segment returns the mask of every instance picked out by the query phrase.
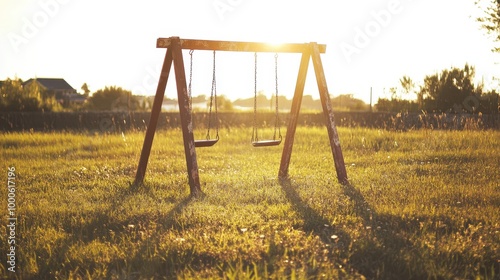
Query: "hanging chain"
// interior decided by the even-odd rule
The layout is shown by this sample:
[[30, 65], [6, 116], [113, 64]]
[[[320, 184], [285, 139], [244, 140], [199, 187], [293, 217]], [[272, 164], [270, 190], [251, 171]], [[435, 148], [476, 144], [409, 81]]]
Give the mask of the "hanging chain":
[[213, 66], [211, 91], [210, 98], [209, 107], [208, 124], [208, 128], [206, 138], [208, 141], [210, 138], [211, 120], [211, 118], [213, 102], [214, 93], [216, 84], [215, 83], [215, 50], [213, 53], [214, 58], [213, 59]]
[[278, 96], [279, 98], [278, 89], [278, 53], [276, 53], [275, 56], [275, 85], [276, 105], [276, 110], [275, 123], [275, 127], [273, 139], [276, 140], [276, 130], [278, 130], [278, 134], [280, 139], [282, 138], [280, 128], [279, 119], [279, 115]]
[[215, 110], [215, 114], [216, 134], [216, 139], [219, 139], [219, 127], [218, 110], [217, 97], [216, 78], [216, 52], [214, 49], [213, 54], [213, 86], [214, 98]]
[[189, 79], [188, 91], [189, 103], [189, 113], [191, 113], [192, 109], [192, 81], [193, 63], [193, 54], [194, 50], [190, 50], [189, 52], [190, 58], [190, 62]]
[[257, 128], [257, 122], [256, 118], [257, 112], [257, 52], [255, 52], [254, 55], [254, 118], [253, 123], [254, 121], [252, 136], [251, 142], [256, 142], [258, 141]]

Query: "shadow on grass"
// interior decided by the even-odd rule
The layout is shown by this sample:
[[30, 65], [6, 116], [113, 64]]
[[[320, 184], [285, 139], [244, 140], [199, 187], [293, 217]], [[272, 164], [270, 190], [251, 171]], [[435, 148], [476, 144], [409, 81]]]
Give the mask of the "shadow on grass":
[[[319, 237], [324, 243], [333, 245], [331, 237], [334, 232], [344, 245], [339, 247], [338, 256], [334, 256], [349, 269], [357, 272], [371, 279], [427, 279], [429, 275], [423, 270], [418, 271], [419, 264], [410, 262], [418, 262], [418, 255], [411, 255], [412, 259], [408, 260], [408, 254], [402, 252], [412, 250], [412, 243], [400, 236], [399, 229], [386, 229], [377, 231], [377, 226], [380, 218], [384, 220], [388, 217], [380, 217], [368, 203], [362, 193], [352, 185], [345, 185], [341, 187], [344, 194], [350, 198], [353, 204], [354, 214], [361, 219], [363, 227], [370, 232], [358, 240], [345, 230], [341, 228], [330, 228], [330, 221], [321, 215], [302, 198], [296, 190], [299, 186], [288, 179], [281, 179], [280, 184], [287, 198], [291, 203], [294, 210], [302, 217], [304, 225], [303, 230], [308, 233]], [[390, 219], [401, 219], [391, 215]]]
[[[70, 273], [75, 277], [80, 277], [84, 278], [90, 274], [100, 278], [104, 275], [95, 275], [96, 271], [107, 271], [106, 278], [130, 278], [139, 271], [144, 272], [144, 266], [151, 270], [151, 276], [159, 272], [163, 274], [177, 270], [171, 266], [182, 266], [182, 263], [165, 264], [165, 259], [154, 252], [160, 242], [161, 235], [158, 234], [158, 230], [148, 230], [150, 223], [156, 223], [161, 229], [176, 228], [175, 219], [193, 200], [198, 199], [188, 196], [174, 204], [168, 212], [146, 213], [135, 212], [131, 214], [125, 213], [119, 213], [121, 205], [141, 192], [149, 196], [155, 196], [147, 187], [134, 190], [124, 186], [109, 194], [106, 204], [96, 205], [95, 211], [87, 211], [69, 215], [65, 213], [54, 214], [54, 218], [58, 221], [60, 229], [64, 232], [69, 233], [68, 238], [58, 240], [52, 244], [49, 252], [42, 246], [35, 252], [38, 260], [37, 268], [30, 268], [31, 272], [27, 271], [20, 272], [25, 279], [47, 279], [54, 278], [54, 269], [63, 265], [64, 269], [57, 272], [60, 277], [70, 277]], [[110, 259], [106, 262], [95, 261], [87, 262], [90, 256], [76, 255], [73, 250], [81, 250], [82, 254], [88, 250], [92, 250], [93, 255], [103, 247], [95, 246], [94, 242], [117, 245], [121, 243], [130, 244], [137, 244], [133, 254], [114, 259]], [[150, 234], [149, 238], [145, 239], [141, 236], [145, 233]]]
[[[180, 215], [189, 204], [197, 198], [191, 196], [187, 196], [179, 202], [168, 212], [160, 217], [157, 221], [160, 225], [161, 230], [152, 231], [147, 239], [140, 242], [140, 246], [133, 256], [128, 259], [129, 267], [127, 268], [139, 276], [144, 277], [163, 278], [174, 279], [178, 277], [177, 272], [181, 271], [190, 266], [196, 253], [194, 248], [188, 248], [181, 251], [170, 250], [164, 251], [158, 249], [162, 241], [161, 234], [162, 230], [175, 229], [180, 229], [176, 222], [176, 216]], [[132, 275], [124, 275], [128, 278]], [[108, 275], [109, 278], [114, 275]]]
[[[413, 258], [408, 259], [408, 254], [404, 251], [411, 251], [414, 244], [400, 236], [399, 229], [387, 228], [383, 228], [379, 225], [384, 223], [380, 220], [384, 220], [366, 200], [363, 194], [355, 187], [351, 184], [341, 185], [343, 193], [350, 198], [353, 203], [354, 214], [362, 219], [363, 228], [367, 231], [366, 236], [359, 240], [352, 246], [353, 250], [350, 255], [348, 264], [364, 275], [372, 279], [425, 279], [429, 278], [425, 271], [420, 269], [414, 269], [420, 266], [417, 259]], [[395, 216], [390, 217], [400, 220], [400, 218]]]
[[[287, 178], [280, 179], [280, 184], [287, 198], [291, 203], [294, 210], [302, 217], [304, 225], [303, 230], [308, 233], [317, 236], [326, 244], [331, 244], [332, 242], [331, 237], [333, 233], [333, 229], [330, 226], [330, 221], [319, 214], [316, 210], [309, 206], [305, 200], [301, 198], [299, 194], [296, 190], [299, 186], [297, 184], [293, 183]], [[340, 232], [337, 231], [334, 233], [344, 240], [350, 241], [349, 235], [342, 231]]]

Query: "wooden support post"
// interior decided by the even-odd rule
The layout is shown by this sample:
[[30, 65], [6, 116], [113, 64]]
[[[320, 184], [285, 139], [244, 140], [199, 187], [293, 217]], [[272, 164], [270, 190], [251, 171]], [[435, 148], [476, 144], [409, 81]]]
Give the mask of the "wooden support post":
[[338, 134], [334, 120], [334, 116], [331, 102], [325, 78], [323, 66], [321, 61], [320, 52], [316, 43], [311, 43], [311, 54], [319, 91], [324, 114], [326, 119], [326, 124], [330, 141], [337, 177], [339, 182], [344, 185], [348, 184], [348, 179], [343, 156], [340, 144], [340, 140]]
[[198, 167], [193, 132], [193, 126], [191, 113], [189, 109], [189, 96], [187, 90], [187, 86], [182, 51], [179, 37], [172, 38], [170, 49], [172, 48], [174, 69], [176, 78], [177, 92], [179, 106], [181, 125], [183, 136], [184, 148], [187, 167], [188, 177], [190, 188], [191, 196], [198, 196], [202, 194], [200, 184]]
[[310, 57], [310, 52], [307, 50], [302, 53], [299, 71], [298, 75], [291, 109], [290, 113], [289, 122], [284, 144], [280, 166], [278, 177], [280, 178], [286, 178], [288, 175], [288, 170], [290, 162], [293, 145], [298, 118], [303, 95]]
[[154, 100], [150, 117], [149, 123], [146, 130], [146, 135], [144, 141], [139, 163], [134, 183], [134, 186], [137, 186], [142, 183], [144, 178], [151, 150], [152, 144], [157, 126], [158, 120], [160, 114], [165, 92], [168, 79], [173, 59], [172, 54], [172, 49], [168, 48], [166, 52], [165, 58], [163, 64]]

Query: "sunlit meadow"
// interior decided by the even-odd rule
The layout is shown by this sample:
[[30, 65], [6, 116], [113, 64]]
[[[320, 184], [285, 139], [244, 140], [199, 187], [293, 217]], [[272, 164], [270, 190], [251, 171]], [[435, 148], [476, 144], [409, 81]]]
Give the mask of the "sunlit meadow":
[[[321, 127], [297, 128], [288, 179], [277, 179], [282, 147], [254, 148], [250, 145], [251, 129], [230, 127], [220, 131], [221, 140], [213, 148], [198, 148], [197, 153], [203, 197], [190, 199], [181, 130], [163, 130], [156, 133], [144, 185], [137, 190], [131, 189], [144, 137], [143, 130], [119, 134], [61, 133], [5, 133], [0, 135], [1, 170], [6, 181], [8, 167], [16, 167], [16, 194], [18, 222], [17, 270], [15, 274], [8, 271], [4, 252], [0, 266], [2, 276], [26, 279], [260, 279], [499, 279], [500, 272], [500, 131], [453, 131], [423, 130], [403, 132], [356, 128], [338, 128], [350, 183], [343, 187], [337, 181], [326, 129]], [[7, 220], [1, 223], [0, 248], [7, 250]], [[7, 216], [7, 188], [0, 188], [2, 211]], [[196, 131], [197, 137], [203, 137], [204, 131]]]

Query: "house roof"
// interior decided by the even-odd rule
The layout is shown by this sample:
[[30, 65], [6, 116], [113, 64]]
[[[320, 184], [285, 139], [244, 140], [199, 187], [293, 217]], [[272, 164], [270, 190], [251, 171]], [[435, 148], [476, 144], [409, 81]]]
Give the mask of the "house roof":
[[34, 81], [36, 81], [49, 90], [76, 90], [70, 86], [64, 79], [60, 78], [36, 78], [34, 79], [30, 79], [23, 83], [23, 85], [26, 85], [31, 83]]

